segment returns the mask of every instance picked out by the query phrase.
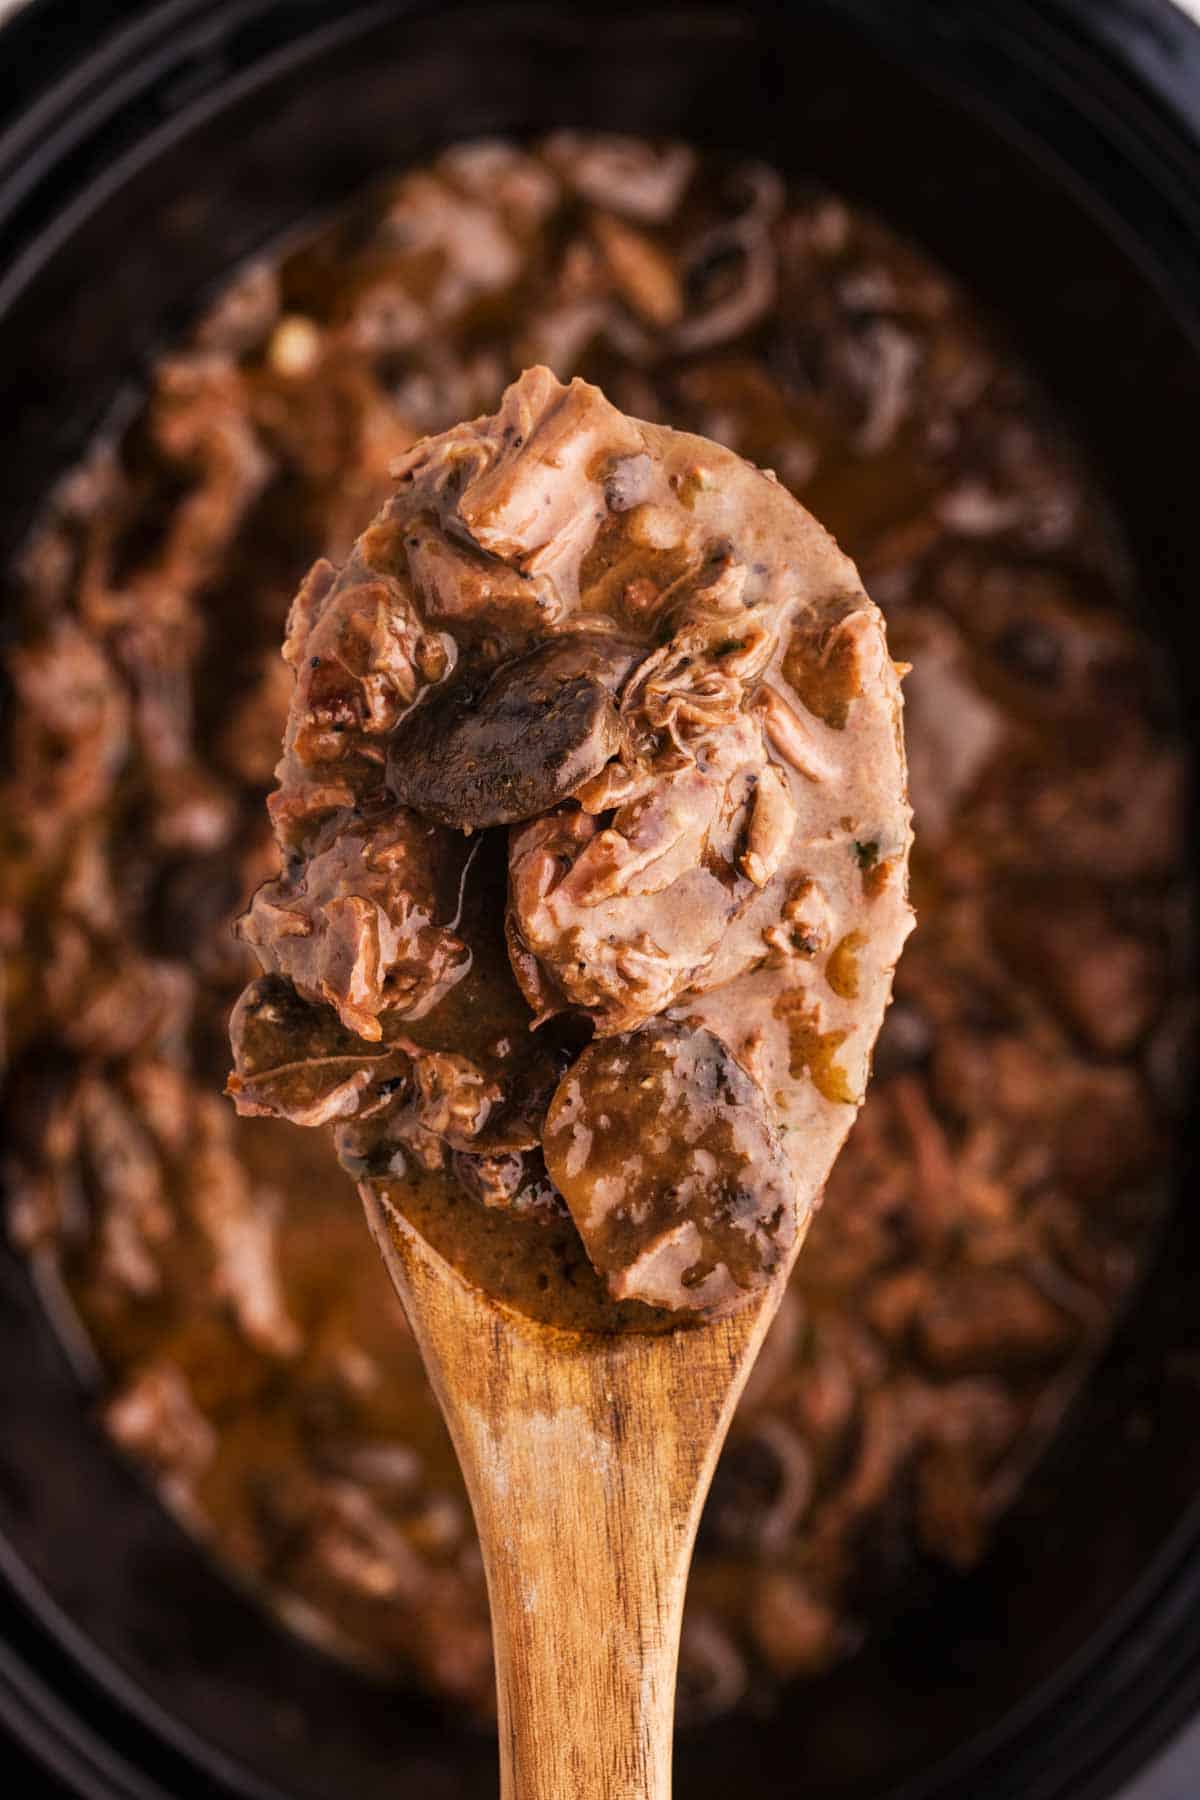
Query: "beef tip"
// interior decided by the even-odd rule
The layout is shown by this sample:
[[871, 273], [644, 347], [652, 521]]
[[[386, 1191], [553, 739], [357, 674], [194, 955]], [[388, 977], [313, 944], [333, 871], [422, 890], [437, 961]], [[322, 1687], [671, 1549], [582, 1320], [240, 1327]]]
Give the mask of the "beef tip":
[[317, 565], [302, 586], [289, 621], [285, 655], [297, 668], [278, 787], [268, 804], [283, 849], [306, 850], [328, 813], [351, 809], [358, 797], [379, 787], [383, 734], [390, 732], [427, 682], [443, 678], [452, 661], [451, 647], [435, 633], [426, 633], [402, 585], [391, 577], [358, 581], [351, 562], [340, 586], [330, 591], [327, 565]]
[[248, 414], [245, 372], [236, 357], [225, 352], [202, 349], [175, 355], [158, 364], [149, 407], [142, 420], [145, 447], [168, 476], [149, 504], [156, 523], [148, 554], [130, 561], [123, 533], [101, 514], [80, 573], [80, 612], [90, 627], [108, 633], [135, 691], [139, 730], [153, 756], [153, 740], [185, 737], [190, 727], [190, 667], [203, 635], [203, 610], [194, 604], [200, 588], [220, 575], [223, 555], [272, 474], [273, 461]]
[[389, 200], [381, 229], [382, 242], [399, 254], [402, 268], [423, 270], [420, 328], [423, 332], [474, 301], [508, 286], [518, 274], [520, 264], [518, 244], [486, 196], [486, 203], [454, 188], [452, 167], [445, 174], [416, 169], [401, 178]]
[[239, 1113], [249, 1116], [277, 1116], [304, 1126], [316, 1126], [369, 1110], [409, 1080], [410, 1059], [404, 1052], [388, 1045], [370, 1046], [342, 1025], [332, 1008], [304, 1001], [289, 981], [268, 975], [247, 986], [236, 1004], [229, 1027], [236, 1068], [226, 1087]]
[[407, 1152], [426, 1170], [443, 1170], [453, 1153], [469, 1153], [483, 1158], [536, 1147], [537, 1136], [506, 1103], [505, 1087], [474, 1060], [456, 1053], [428, 1050], [403, 1038], [400, 1043], [411, 1059], [412, 1081], [386, 1084], [395, 1094], [387, 1105], [365, 1107], [336, 1130], [336, 1146], [343, 1165], [356, 1176], [402, 1174]]
[[[559, 619], [563, 609], [546, 585], [498, 558], [482, 553], [452, 517], [446, 530], [435, 519], [420, 516], [405, 525], [404, 552], [411, 580], [429, 620], [452, 634], [459, 645], [468, 648], [498, 640], [515, 649]], [[378, 535], [383, 539], [395, 527], [381, 526]]]
[[547, 812], [599, 771], [620, 746], [622, 731], [613, 691], [637, 654], [598, 635], [557, 637], [494, 671], [473, 669], [440, 686], [402, 722], [390, 741], [387, 769], [389, 788], [399, 802], [446, 826], [471, 830], [517, 823]]
[[395, 504], [411, 515], [418, 507], [435, 514], [461, 571], [481, 555], [504, 569], [509, 581], [541, 597], [543, 625], [552, 624], [577, 606], [581, 563], [592, 542], [604, 502], [601, 470], [615, 457], [640, 454], [644, 446], [640, 430], [597, 391], [578, 379], [563, 387], [546, 368], [534, 368], [509, 387], [496, 414], [415, 446], [395, 467], [401, 487]]
[[461, 978], [469, 964], [469, 953], [452, 928], [435, 922], [443, 898], [450, 907], [464, 855], [448, 834], [404, 811], [396, 811], [376, 826], [360, 820], [314, 852], [295, 874], [288, 873], [258, 889], [238, 928], [266, 971], [287, 976], [305, 998], [333, 1005], [346, 1028], [375, 1043], [382, 1037], [381, 1015], [420, 1018]]
[[633, 314], [652, 327], [669, 327], [677, 321], [683, 309], [683, 298], [679, 276], [672, 257], [648, 235], [635, 229], [608, 212], [596, 212], [590, 221], [591, 233], [613, 288]]
[[345, 1169], [357, 1177], [402, 1175], [409, 1157], [425, 1170], [455, 1169], [463, 1186], [483, 1203], [521, 1212], [540, 1210], [561, 1217], [562, 1205], [547, 1184], [540, 1154], [541, 1131], [549, 1101], [570, 1058], [561, 1033], [551, 1032], [506, 1043], [502, 1052], [482, 1051], [480, 1060], [419, 1045], [404, 1037], [392, 1038], [389, 1054], [360, 1104], [339, 1117], [335, 1131], [336, 1149]]
[[[787, 864], [797, 833], [792, 777], [768, 752], [769, 714], [747, 706], [775, 647], [776, 609], [747, 601], [748, 582], [764, 580], [720, 544], [671, 615], [671, 633], [632, 673], [620, 698], [628, 739], [622, 753], [576, 791], [580, 811], [569, 805], [515, 831], [509, 850], [509, 939], [516, 975], [537, 1012], [554, 1011], [554, 994], [591, 1015], [599, 1031], [634, 1031], [684, 993], [728, 983], [767, 954], [760, 930], [733, 941], [726, 929]], [[774, 509], [774, 494], [747, 496], [747, 512], [758, 502]], [[627, 518], [665, 509], [636, 508]]]
[[797, 1219], [792, 1177], [764, 1095], [717, 1037], [707, 1031], [660, 1020], [637, 1033], [605, 1039], [590, 1046], [562, 1080], [549, 1109], [544, 1138], [547, 1169], [567, 1204], [591, 1261], [616, 1299], [637, 1299], [678, 1312], [714, 1316], [731, 1310], [770, 1279], [795, 1241]]
[[[755, 881], [738, 867], [740, 858], [753, 855], [758, 841], [745, 842], [760, 778], [771, 769], [756, 720], [736, 719], [700, 761], [681, 757], [646, 778], [644, 788], [615, 809], [607, 826], [589, 811], [563, 808], [514, 831], [510, 852], [511, 888], [510, 917], [514, 970], [534, 1008], [543, 1009], [546, 988], [530, 972], [526, 954], [571, 1005], [590, 1012], [599, 1032], [634, 1030], [685, 992], [699, 988], [722, 943], [729, 922], [757, 891]], [[747, 954], [752, 961], [763, 954], [760, 939]], [[785, 813], [786, 835], [790, 838], [791, 813]]]
[[340, 747], [327, 739], [350, 731], [373, 735], [390, 731], [417, 694], [424, 679], [440, 677], [447, 665], [450, 651], [436, 639], [425, 639], [412, 607], [397, 582], [381, 579], [346, 585], [336, 592], [305, 640], [307, 663], [298, 670], [298, 685], [307, 708], [303, 724], [311, 739], [300, 739], [297, 746], [312, 759], [339, 755]]

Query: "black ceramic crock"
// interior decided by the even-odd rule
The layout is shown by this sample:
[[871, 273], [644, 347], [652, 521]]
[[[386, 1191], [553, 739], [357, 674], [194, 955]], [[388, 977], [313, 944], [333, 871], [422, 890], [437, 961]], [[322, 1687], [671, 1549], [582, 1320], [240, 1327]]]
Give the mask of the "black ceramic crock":
[[[0, 565], [20, 540], [47, 484], [236, 262], [378, 173], [424, 156], [450, 137], [569, 124], [670, 132], [764, 156], [865, 199], [959, 272], [1021, 341], [1090, 446], [1134, 541], [1152, 626], [1173, 648], [1186, 717], [1198, 722], [1200, 558], [1200, 32], [1165, 0], [805, 0], [789, 4], [384, 4], [353, 0], [166, 0], [148, 6], [32, 0], [0, 33]], [[1076, 1800], [1114, 1794], [1200, 1702], [1200, 1225], [1191, 1128], [1178, 1145], [1177, 1201], [1154, 1266], [1086, 1396], [976, 1575], [928, 1583], [880, 1638], [828, 1679], [792, 1690], [770, 1720], [726, 1722], [680, 1737], [676, 1781], [687, 1800], [739, 1792], [827, 1800]], [[221, 1579], [107, 1448], [17, 1260], [0, 1255], [0, 1723], [70, 1790], [97, 1796], [282, 1796], [289, 1800], [472, 1800], [495, 1793], [494, 1749], [418, 1697], [369, 1684], [287, 1637]]]

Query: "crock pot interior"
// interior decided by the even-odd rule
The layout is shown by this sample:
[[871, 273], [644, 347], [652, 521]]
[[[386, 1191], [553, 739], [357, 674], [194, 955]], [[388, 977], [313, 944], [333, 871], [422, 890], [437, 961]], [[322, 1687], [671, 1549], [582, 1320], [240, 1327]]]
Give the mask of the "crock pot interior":
[[[215, 48], [191, 87], [133, 97], [105, 132], [96, 167], [67, 163], [44, 182], [38, 233], [0, 282], [3, 399], [11, 446], [0, 508], [0, 546], [17, 544], [48, 481], [237, 260], [378, 174], [424, 156], [450, 137], [574, 124], [665, 132], [757, 153], [866, 200], [963, 274], [1023, 343], [1091, 446], [1132, 535], [1154, 624], [1173, 649], [1189, 717], [1197, 701], [1192, 603], [1200, 578], [1186, 422], [1200, 403], [1200, 354], [1171, 310], [1172, 271], [1146, 241], [1128, 166], [1105, 165], [1102, 137], [1083, 133], [1066, 105], [1056, 129], [1073, 178], [996, 123], [1028, 111], [1038, 72], [1009, 89], [985, 59], [961, 99], [880, 53], [860, 34], [885, 7], [648, 8], [443, 6], [430, 9], [285, 7], [308, 23], [288, 47], [259, 7], [210, 8]], [[1175, 1580], [1193, 1534], [1187, 1511], [1200, 1477], [1192, 1271], [1200, 1230], [1193, 1208], [1176, 1208], [1156, 1268], [1061, 1442], [1006, 1523], [986, 1564], [967, 1580], [929, 1579], [910, 1607], [851, 1664], [790, 1694], [776, 1717], [714, 1725], [679, 1740], [679, 1788], [696, 1800], [749, 1780], [816, 1799], [1054, 1794], [1081, 1742], [1097, 1762], [1138, 1669], [1179, 1620], [1148, 1600]], [[123, 1687], [120, 1701], [181, 1747], [201, 1792], [254, 1792], [258, 1783], [292, 1796], [475, 1796], [494, 1792], [493, 1748], [418, 1697], [375, 1686], [297, 1644], [224, 1583], [106, 1446], [17, 1263], [0, 1262], [0, 1525], [15, 1582], [31, 1581], [68, 1653]], [[1058, 1733], [1065, 1747], [1052, 1769], [1043, 1752]]]

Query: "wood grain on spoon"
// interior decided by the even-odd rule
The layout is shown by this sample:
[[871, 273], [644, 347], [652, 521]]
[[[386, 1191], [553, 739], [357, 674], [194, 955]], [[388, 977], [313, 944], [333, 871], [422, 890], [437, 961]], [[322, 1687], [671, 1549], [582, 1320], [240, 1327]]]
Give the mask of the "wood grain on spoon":
[[368, 1220], [410, 1322], [447, 1422], [468, 1486], [486, 1569], [496, 1661], [502, 1800], [664, 1800], [670, 1793], [675, 1684], [684, 1595], [700, 1513], [734, 1409], [780, 1299], [791, 1264], [733, 1316], [659, 1335], [568, 1333], [504, 1310], [447, 1264], [370, 1183], [360, 1188]]

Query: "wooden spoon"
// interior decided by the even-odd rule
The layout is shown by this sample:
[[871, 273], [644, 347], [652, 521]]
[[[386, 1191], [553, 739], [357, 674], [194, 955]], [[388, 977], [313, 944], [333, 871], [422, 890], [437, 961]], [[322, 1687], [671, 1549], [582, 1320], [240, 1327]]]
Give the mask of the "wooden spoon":
[[675, 1683], [685, 1587], [700, 1513], [734, 1409], [782, 1295], [796, 1250], [770, 1283], [733, 1316], [656, 1335], [571, 1333], [512, 1314], [465, 1281], [369, 1183], [360, 1188], [371, 1228], [411, 1324], [456, 1449], [472, 1503], [487, 1576], [496, 1660], [502, 1800], [666, 1800], [670, 1794]]
[[[853, 564], [775, 479], [704, 439], [624, 417], [596, 390], [534, 368], [512, 385], [496, 414], [420, 443], [397, 465], [397, 491], [339, 573], [317, 564], [295, 605], [286, 651], [297, 672], [276, 801], [288, 872], [255, 896], [244, 932], [265, 970], [234, 1011], [235, 1097], [243, 1111], [344, 1123], [343, 1151], [352, 1165], [412, 1130], [471, 1156], [494, 1103], [479, 1085], [500, 1040], [485, 1044], [463, 1149], [442, 1068], [473, 1043], [498, 955], [519, 1031], [560, 1011], [592, 1022], [595, 1038], [562, 1073], [537, 1137], [598, 1283], [617, 1305], [721, 1299], [771, 1268], [791, 1226], [790, 1203], [806, 1216], [852, 1121], [910, 917], [904, 878], [909, 839], [897, 669]], [[417, 1182], [401, 1217], [382, 1175], [364, 1191], [368, 1216], [415, 1333], [462, 1464], [485, 1557], [496, 1651], [505, 1800], [666, 1800], [682, 1602], [699, 1514], [732, 1413], [779, 1301], [802, 1231], [773, 1277], [728, 1318], [648, 1336], [536, 1322], [489, 1297], [515, 1282], [471, 1281], [437, 1184]], [[471, 922], [416, 928], [437, 911], [431, 840], [411, 821], [379, 843], [379, 746], [394, 733], [385, 764], [392, 794], [463, 830], [518, 826], [506, 847], [506, 897]], [[500, 667], [455, 668], [433, 621], [492, 621]], [[383, 1013], [425, 1018], [450, 967], [460, 983], [428, 1049], [384, 1033]], [[529, 1245], [529, 1223], [468, 1202], [457, 1215], [485, 1265], [509, 1228]], [[587, 623], [634, 629], [646, 603], [657, 611], [601, 657]], [[432, 610], [416, 549], [449, 585]], [[518, 1059], [505, 1103], [536, 1100]], [[629, 654], [639, 662], [615, 712], [613, 682]], [[445, 681], [402, 725], [400, 703]]]

